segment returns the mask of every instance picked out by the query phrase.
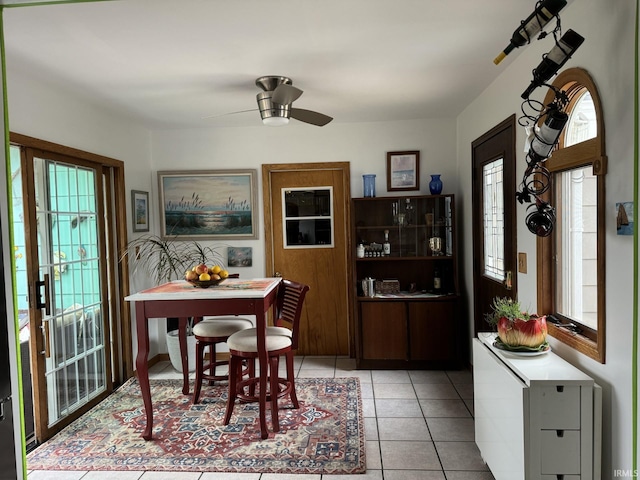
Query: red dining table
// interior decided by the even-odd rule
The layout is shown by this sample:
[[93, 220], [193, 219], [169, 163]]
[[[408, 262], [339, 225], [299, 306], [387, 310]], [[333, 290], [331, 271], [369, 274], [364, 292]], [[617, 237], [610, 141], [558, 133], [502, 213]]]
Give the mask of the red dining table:
[[[186, 330], [188, 319], [194, 317], [225, 315], [255, 315], [258, 344], [258, 356], [261, 367], [259, 371], [259, 385], [260, 405], [266, 405], [268, 364], [265, 342], [266, 323], [266, 313], [274, 304], [280, 278], [270, 278], [244, 279], [228, 278], [219, 284], [208, 288], [197, 288], [183, 280], [169, 282], [125, 297], [126, 301], [135, 302], [137, 337], [138, 350], [136, 360], [136, 368], [146, 414], [146, 427], [142, 435], [145, 440], [152, 440], [153, 420], [153, 408], [150, 389], [148, 366], [149, 340], [149, 319], [179, 318], [179, 338], [183, 369], [183, 394], [189, 394], [188, 366], [186, 340]], [[261, 436], [264, 440], [268, 436], [265, 410], [259, 411]]]

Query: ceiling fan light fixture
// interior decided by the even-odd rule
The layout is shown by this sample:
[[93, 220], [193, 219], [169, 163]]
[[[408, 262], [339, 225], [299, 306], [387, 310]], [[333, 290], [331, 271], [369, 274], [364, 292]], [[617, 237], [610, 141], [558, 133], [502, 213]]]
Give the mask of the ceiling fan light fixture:
[[264, 125], [271, 126], [283, 126], [288, 124], [289, 122], [289, 118], [285, 117], [275, 116], [268, 116], [270, 117], [263, 118], [262, 121]]
[[272, 91], [262, 92], [257, 95], [257, 100], [263, 125], [274, 126], [281, 126], [289, 124], [290, 114], [291, 114], [289, 105], [281, 105], [275, 104], [271, 101]]

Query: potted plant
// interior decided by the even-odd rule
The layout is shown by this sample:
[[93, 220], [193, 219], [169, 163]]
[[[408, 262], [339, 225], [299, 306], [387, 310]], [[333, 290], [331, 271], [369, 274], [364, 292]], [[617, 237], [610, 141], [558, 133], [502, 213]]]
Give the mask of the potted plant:
[[[194, 266], [202, 264], [224, 266], [222, 255], [217, 251], [216, 247], [203, 246], [195, 241], [184, 242], [173, 239], [163, 239], [155, 235], [143, 235], [131, 241], [121, 259], [127, 256], [131, 259], [132, 271], [134, 275], [139, 271], [159, 285], [174, 280], [184, 278], [186, 272], [191, 270]], [[169, 356], [174, 369], [182, 374], [182, 364], [180, 356], [179, 338], [177, 328], [167, 332], [166, 340]], [[188, 321], [187, 334], [188, 363], [190, 372], [195, 371], [195, 338], [192, 333], [193, 319]], [[171, 323], [175, 323], [174, 319], [167, 319]]]
[[546, 340], [547, 333], [546, 316], [540, 316], [523, 311], [518, 301], [507, 297], [502, 298], [496, 297], [491, 304], [492, 312], [484, 316], [487, 322], [497, 327], [498, 338], [495, 343], [498, 348], [514, 351], [530, 351], [535, 352], [548, 350], [549, 346]]

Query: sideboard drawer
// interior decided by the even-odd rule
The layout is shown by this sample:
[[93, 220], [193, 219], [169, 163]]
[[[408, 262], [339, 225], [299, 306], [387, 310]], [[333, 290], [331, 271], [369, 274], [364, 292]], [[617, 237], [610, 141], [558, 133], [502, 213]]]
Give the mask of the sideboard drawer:
[[580, 480], [580, 475], [567, 475], [560, 474], [556, 475], [542, 475], [539, 480]]
[[554, 475], [561, 474], [580, 474], [580, 430], [544, 430], [540, 432], [541, 446], [541, 473]]
[[538, 390], [539, 399], [541, 428], [546, 429], [563, 430], [580, 429], [581, 401], [581, 391], [580, 386], [572, 385], [564, 385], [560, 383], [555, 384], [542, 385]]

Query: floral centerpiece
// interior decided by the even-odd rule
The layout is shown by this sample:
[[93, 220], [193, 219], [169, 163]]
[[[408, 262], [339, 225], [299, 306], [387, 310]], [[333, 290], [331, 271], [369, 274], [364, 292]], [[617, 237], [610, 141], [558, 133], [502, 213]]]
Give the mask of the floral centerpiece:
[[502, 298], [496, 297], [491, 306], [492, 312], [484, 316], [487, 322], [497, 327], [498, 337], [495, 343], [498, 348], [514, 351], [535, 352], [548, 350], [549, 346], [546, 340], [547, 332], [546, 316], [540, 316], [523, 311], [518, 301], [510, 298]]

